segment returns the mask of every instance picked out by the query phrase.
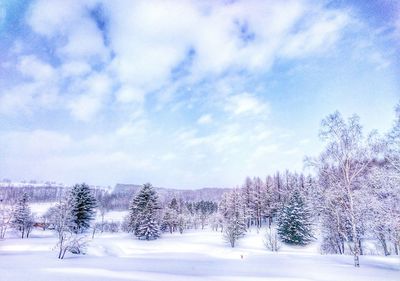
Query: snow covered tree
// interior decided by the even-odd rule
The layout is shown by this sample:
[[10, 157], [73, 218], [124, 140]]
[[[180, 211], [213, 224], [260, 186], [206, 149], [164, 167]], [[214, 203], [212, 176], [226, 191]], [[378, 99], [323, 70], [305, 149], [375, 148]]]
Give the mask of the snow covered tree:
[[99, 224], [100, 231], [103, 232], [104, 230], [105, 220], [104, 222], [105, 215], [111, 208], [111, 196], [109, 192], [107, 191], [103, 191], [99, 193], [97, 201], [97, 207], [99, 211], [101, 219], [101, 221]]
[[386, 197], [384, 192], [380, 192], [380, 199], [385, 198], [379, 202], [387, 201], [381, 205], [385, 206], [380, 210], [386, 213], [385, 218], [389, 221], [387, 231], [389, 236], [393, 243], [393, 250], [396, 255], [400, 255], [400, 177], [400, 103], [398, 103], [396, 109], [396, 117], [394, 125], [388, 136], [388, 139], [385, 151], [385, 160], [390, 164], [382, 171], [383, 179], [386, 188], [384, 190], [390, 195]]
[[392, 129], [389, 133], [387, 137], [386, 144], [385, 159], [396, 172], [397, 170], [397, 174], [400, 175], [400, 103], [399, 103], [396, 108], [396, 118], [395, 123]]
[[90, 189], [90, 188], [86, 183], [74, 185], [71, 190], [69, 196], [69, 204], [71, 204], [71, 208], [70, 210], [73, 223], [72, 229], [76, 233], [81, 233], [90, 227], [90, 222], [94, 219], [95, 213], [96, 204], [96, 200]]
[[70, 201], [74, 198], [70, 196], [66, 196], [59, 201], [56, 205], [48, 210], [48, 216], [49, 222], [57, 233], [58, 239], [56, 246], [58, 250], [58, 259], [64, 259], [66, 253], [69, 252], [73, 254], [83, 254], [87, 244], [87, 238], [80, 233], [76, 232], [76, 218], [74, 215], [73, 209], [74, 205]]
[[201, 224], [201, 228], [204, 229], [210, 217], [213, 213], [217, 211], [218, 207], [217, 203], [211, 201], [207, 201], [201, 200], [202, 201], [195, 202], [193, 205], [196, 217], [200, 223]]
[[309, 211], [304, 201], [301, 197], [299, 192], [295, 191], [291, 197], [288, 203], [284, 206], [279, 214], [278, 223], [278, 233], [282, 241], [289, 244], [300, 245], [305, 245], [309, 243], [313, 238], [311, 226], [311, 219]]
[[336, 201], [325, 202], [327, 205], [322, 210], [322, 219], [321, 217], [322, 225], [322, 238], [321, 249], [322, 253], [333, 254], [345, 254], [346, 231], [346, 225], [345, 214], [344, 210], [340, 207]]
[[168, 229], [171, 234], [174, 232], [177, 226], [178, 222], [178, 214], [176, 210], [169, 207], [167, 207], [164, 212], [164, 215], [162, 220], [162, 224], [164, 229]]
[[358, 116], [354, 115], [346, 121], [342, 117], [339, 112], [335, 112], [322, 121], [320, 136], [322, 140], [328, 142], [325, 149], [317, 160], [307, 160], [310, 164], [317, 168], [319, 179], [322, 183], [324, 202], [325, 206], [334, 206], [341, 209], [341, 211], [343, 221], [339, 223], [346, 226], [346, 230], [342, 233], [348, 242], [352, 242], [349, 246], [354, 257], [354, 266], [359, 267], [359, 256], [361, 253], [361, 235], [363, 226], [363, 222], [360, 216], [363, 212], [358, 203], [363, 202], [362, 197], [366, 193], [362, 192], [363, 186], [359, 184], [364, 176], [369, 172], [371, 165], [379, 150], [379, 146], [374, 134], [370, 134], [368, 138], [364, 138]]
[[180, 213], [182, 214], [178, 214], [177, 221], [177, 226], [180, 233], [180, 234], [184, 234], [183, 233], [187, 226], [187, 220], [188, 222], [187, 218], [184, 213]]
[[150, 183], [148, 183], [143, 185], [143, 186], [136, 196], [133, 199], [129, 208], [129, 216], [128, 221], [129, 227], [139, 239], [152, 240], [156, 239], [160, 237], [160, 232], [158, 218], [158, 210], [160, 209], [158, 201], [158, 197], [156, 192]]
[[11, 223], [14, 228], [21, 232], [21, 237], [22, 239], [26, 236], [27, 239], [34, 223], [32, 214], [30, 208], [28, 204], [28, 196], [25, 192], [23, 194], [18, 201], [13, 212], [12, 219]]
[[223, 230], [224, 217], [222, 213], [223, 212], [217, 212], [219, 213], [214, 213], [210, 218], [211, 229], [215, 231], [218, 231], [219, 229]]
[[267, 176], [265, 182], [263, 190], [261, 197], [262, 207], [262, 213], [263, 217], [268, 218], [268, 227], [271, 228], [272, 223], [272, 219], [274, 215], [276, 212], [277, 198], [274, 193], [274, 190], [273, 179], [271, 176]]
[[260, 229], [262, 225], [262, 221], [265, 207], [267, 207], [267, 206], [263, 204], [265, 203], [263, 199], [265, 192], [266, 194], [265, 187], [265, 186], [263, 182], [259, 177], [255, 177], [253, 180], [253, 202], [252, 206], [253, 210], [253, 214], [255, 222], [257, 229]]
[[247, 227], [249, 229], [252, 224], [252, 222], [254, 218], [254, 185], [252, 179], [248, 176], [245, 180], [245, 182], [242, 187], [241, 191], [241, 195], [243, 204], [242, 203], [243, 212], [245, 219]]
[[368, 205], [369, 215], [367, 219], [368, 229], [371, 230], [372, 234], [377, 240], [380, 247], [384, 255], [399, 254], [400, 240], [400, 177], [398, 172], [392, 168], [390, 163], [385, 162], [375, 166], [365, 181], [368, 187], [367, 191], [370, 195], [368, 199]]
[[244, 236], [246, 232], [246, 225], [245, 218], [243, 210], [243, 204], [241, 195], [239, 191], [235, 189], [228, 194], [227, 203], [227, 212], [225, 215], [224, 224], [224, 228], [223, 232], [225, 240], [229, 243], [231, 247], [235, 247], [237, 240]]
[[263, 241], [266, 248], [273, 252], [278, 252], [281, 246], [281, 242], [279, 240], [278, 234], [277, 234], [276, 230], [270, 227], [266, 229], [266, 230]]
[[4, 204], [2, 199], [0, 199], [0, 239], [4, 239], [6, 234], [7, 230], [11, 223], [11, 221], [13, 217], [12, 207], [8, 206], [5, 204]]

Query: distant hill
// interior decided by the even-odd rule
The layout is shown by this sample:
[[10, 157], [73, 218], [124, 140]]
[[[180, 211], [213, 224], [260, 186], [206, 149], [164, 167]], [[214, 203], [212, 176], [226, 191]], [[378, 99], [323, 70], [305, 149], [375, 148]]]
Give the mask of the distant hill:
[[[230, 190], [229, 188], [217, 188], [215, 187], [211, 188], [189, 189], [178, 189], [159, 187], [155, 187], [159, 196], [161, 200], [168, 200], [174, 197], [181, 198], [186, 201], [198, 201], [202, 200], [211, 201], [219, 201], [224, 193]], [[112, 194], [118, 195], [125, 194], [131, 198], [141, 187], [141, 185], [133, 184], [116, 184]]]
[[[51, 202], [59, 200], [62, 196], [71, 186], [65, 185], [61, 183], [49, 182], [24, 181], [18, 182], [4, 180], [0, 182], [0, 200], [9, 201], [15, 201], [23, 193], [27, 193], [31, 202]], [[159, 187], [155, 187], [159, 196], [160, 201], [165, 202], [170, 200], [173, 198], [180, 198], [186, 201], [199, 201], [203, 200], [208, 201], [220, 201], [224, 192], [231, 190], [228, 188], [214, 188], [186, 189], [179, 189]], [[97, 193], [101, 193], [106, 190], [111, 194], [116, 202], [116, 204], [126, 209], [132, 197], [141, 187], [141, 185], [133, 184], [116, 184], [115, 188], [98, 186], [90, 186]]]

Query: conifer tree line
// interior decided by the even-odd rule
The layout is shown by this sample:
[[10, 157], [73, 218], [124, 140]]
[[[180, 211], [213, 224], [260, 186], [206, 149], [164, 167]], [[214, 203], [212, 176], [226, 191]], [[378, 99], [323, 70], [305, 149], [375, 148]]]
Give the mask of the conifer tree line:
[[313, 222], [313, 214], [311, 210], [313, 196], [312, 191], [316, 188], [317, 184], [312, 177], [286, 171], [284, 174], [278, 173], [272, 176], [267, 176], [264, 181], [260, 177], [247, 178], [241, 188], [237, 188], [225, 194], [219, 204], [219, 219], [215, 221], [214, 229], [218, 230], [218, 227], [227, 241], [233, 248], [240, 238], [253, 229], [258, 232], [262, 229], [267, 229], [276, 228], [280, 238], [285, 243], [297, 245], [305, 245], [314, 239], [312, 226]]

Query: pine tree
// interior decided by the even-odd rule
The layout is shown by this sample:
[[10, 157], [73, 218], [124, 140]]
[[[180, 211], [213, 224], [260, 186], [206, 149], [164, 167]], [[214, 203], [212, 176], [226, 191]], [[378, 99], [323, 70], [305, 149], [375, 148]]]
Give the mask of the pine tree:
[[224, 226], [224, 238], [230, 243], [231, 247], [235, 247], [237, 240], [244, 236], [246, 232], [246, 225], [245, 218], [243, 210], [243, 203], [239, 191], [235, 190], [228, 194], [227, 203], [227, 211], [225, 215]]
[[278, 222], [278, 233], [282, 241], [289, 244], [302, 245], [306, 245], [313, 239], [311, 225], [312, 227], [310, 213], [306, 205], [299, 192], [295, 191], [291, 197], [289, 201], [282, 209], [279, 215]]
[[160, 208], [158, 202], [158, 197], [152, 185], [148, 183], [149, 184], [144, 184], [142, 188], [139, 192], [133, 199], [130, 206], [129, 211], [130, 211], [129, 218], [129, 227], [139, 239], [152, 240], [156, 239], [160, 237], [160, 233], [159, 224], [157, 218], [157, 213]]
[[11, 223], [14, 228], [21, 232], [21, 237], [22, 239], [26, 236], [27, 239], [31, 230], [33, 226], [33, 216], [32, 216], [30, 208], [28, 204], [28, 196], [25, 192], [18, 201], [18, 202], [14, 210], [12, 215], [12, 219]]
[[83, 183], [84, 184], [76, 184], [72, 189], [69, 195], [69, 203], [71, 206], [71, 215], [73, 223], [72, 229], [74, 233], [81, 233], [90, 227], [90, 222], [94, 219], [95, 213], [96, 204], [96, 200], [90, 189], [90, 188], [87, 184]]

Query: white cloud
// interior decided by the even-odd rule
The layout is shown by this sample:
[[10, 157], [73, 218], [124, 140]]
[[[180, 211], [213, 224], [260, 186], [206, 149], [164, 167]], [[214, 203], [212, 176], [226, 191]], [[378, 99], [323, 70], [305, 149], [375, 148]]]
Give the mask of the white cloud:
[[60, 70], [62, 75], [65, 77], [69, 77], [82, 76], [89, 73], [91, 70], [91, 66], [87, 62], [81, 61], [68, 61], [62, 65]]
[[228, 97], [224, 110], [235, 115], [267, 115], [269, 112], [269, 108], [268, 104], [262, 101], [255, 96], [247, 93], [243, 93]]
[[40, 60], [34, 55], [20, 57], [16, 66], [17, 71], [20, 73], [25, 81], [10, 86], [2, 90], [2, 94], [0, 96], [0, 113], [8, 115], [28, 114], [32, 114], [36, 111], [43, 108], [49, 109], [53, 106], [57, 105], [59, 101], [58, 77], [57, 70], [50, 65]]
[[201, 116], [200, 116], [198, 120], [197, 119], [197, 123], [202, 125], [207, 124], [209, 124], [213, 122], [213, 119], [211, 114], [205, 114]]
[[117, 129], [116, 134], [117, 135], [121, 137], [135, 137], [136, 141], [140, 141], [143, 140], [143, 136], [148, 132], [148, 122], [144, 119], [138, 119], [131, 122], [126, 123], [121, 126]]
[[[115, 95], [115, 99], [119, 104], [136, 103], [143, 103], [148, 93], [157, 91], [171, 102], [176, 92], [165, 94], [172, 85], [171, 79], [173, 71], [180, 67], [186, 69], [186, 83], [193, 84], [211, 75], [217, 77], [227, 71], [268, 71], [278, 57], [300, 57], [323, 50], [332, 45], [338, 40], [348, 21], [348, 11], [331, 9], [306, 1], [287, 1], [283, 2], [254, 0], [225, 2], [189, 1], [133, 1], [119, 0], [113, 1], [89, 0], [81, 1], [75, 0], [58, 2], [40, 0], [32, 4], [27, 20], [33, 31], [57, 41], [55, 53], [63, 64], [61, 73], [62, 77], [73, 77], [80, 79], [94, 71], [100, 61], [116, 87], [120, 89]], [[76, 92], [67, 104], [75, 118], [87, 120], [101, 111], [103, 101], [96, 95]], [[252, 97], [238, 97], [233, 98], [227, 109], [236, 115], [252, 111], [256, 114], [264, 110], [263, 106], [256, 106]], [[100, 30], [90, 13], [96, 7], [102, 7], [107, 25], [104, 30]], [[108, 46], [103, 42], [106, 35]], [[77, 94], [83, 95], [76, 99]]]
[[[96, 140], [97, 145], [93, 146], [94, 141], [92, 136], [91, 139], [73, 138], [67, 134], [52, 131], [39, 130], [20, 132], [11, 132], [0, 135], [0, 147], [7, 148], [0, 163], [1, 175], [7, 175], [14, 179], [27, 179], [50, 180], [56, 177], [58, 181], [62, 181], [68, 184], [85, 181], [91, 183], [106, 185], [106, 183], [113, 184], [119, 180], [128, 181], [130, 173], [146, 174], [152, 171], [156, 168], [152, 158], [148, 158], [141, 157], [141, 161], [139, 161], [129, 153], [119, 150], [118, 144], [121, 140], [111, 134], [101, 136]], [[135, 176], [142, 181], [145, 179]]]
[[123, 103], [141, 103], [144, 101], [145, 95], [146, 94], [143, 90], [132, 87], [126, 86], [122, 86], [116, 93], [116, 97], [118, 102]]
[[107, 97], [110, 96], [112, 88], [112, 80], [105, 74], [101, 73], [97, 73], [88, 77], [83, 80], [77, 85], [78, 89], [78, 92], [83, 92], [79, 96], [74, 98], [68, 105], [71, 111], [72, 116], [77, 119], [85, 122], [91, 121], [102, 108], [107, 100]]
[[109, 51], [104, 44], [102, 32], [98, 29], [95, 22], [90, 16], [90, 11], [100, 2], [96, 0], [89, 0], [81, 1], [77, 0], [63, 1], [51, 1], [39, 0], [34, 3], [28, 15], [27, 21], [30, 26], [35, 32], [63, 43], [56, 51], [63, 59], [90, 59], [95, 58], [101, 61], [105, 61], [109, 59]]
[[50, 37], [55, 35], [60, 32], [64, 32], [75, 22], [79, 21], [84, 14], [85, 2], [95, 2], [93, 1], [81, 1], [77, 0], [63, 1], [53, 1], [39, 0], [32, 5], [27, 20], [33, 30], [38, 33]]
[[68, 37], [66, 45], [59, 49], [60, 54], [65, 57], [69, 59], [73, 58], [84, 59], [88, 59], [92, 57], [98, 57], [101, 61], [105, 61], [109, 59], [108, 51], [104, 44], [103, 39], [101, 32], [93, 21], [88, 19], [82, 19], [76, 27], [72, 27], [68, 34]]
[[36, 130], [28, 132], [21, 132], [17, 131], [4, 134], [0, 137], [0, 141], [7, 149], [6, 156], [11, 156], [17, 158], [23, 157], [35, 158], [46, 157], [55, 153], [59, 153], [69, 148], [72, 144], [71, 138], [67, 135], [60, 133], [51, 131], [41, 130]]
[[350, 16], [342, 11], [330, 11], [318, 10], [315, 13], [311, 13], [307, 19], [305, 19], [306, 22], [305, 27], [296, 32], [289, 34], [286, 39], [282, 47], [281, 55], [288, 58], [299, 57], [303, 57], [312, 54], [324, 52], [328, 51], [339, 39], [343, 31], [350, 22]]
[[0, 96], [0, 113], [8, 115], [17, 115], [22, 112], [23, 113], [32, 113], [32, 107], [34, 104], [34, 100], [33, 98], [38, 86], [35, 84], [23, 84], [11, 88], [11, 89], [6, 90], [4, 94]]
[[253, 157], [262, 158], [263, 158], [268, 155], [274, 153], [278, 151], [279, 146], [275, 144], [270, 144], [272, 145], [261, 145], [256, 148], [254, 152]]
[[[33, 46], [41, 56], [26, 55], [30, 48], [15, 48], [21, 58], [9, 64], [21, 74], [21, 82], [3, 89], [0, 95], [0, 113], [19, 115], [22, 111], [32, 115], [39, 108], [53, 109], [47, 118], [52, 120], [54, 112], [67, 109], [74, 119], [87, 122], [86, 127], [96, 130], [95, 120], [106, 120], [110, 133], [99, 133], [77, 139], [65, 133], [37, 131], [16, 134], [0, 140], [1, 144], [7, 144], [5, 160], [0, 162], [0, 171], [11, 177], [18, 174], [49, 179], [53, 174], [68, 182], [85, 180], [112, 184], [121, 180], [137, 182], [150, 180], [176, 185], [199, 186], [207, 183], [220, 184], [232, 184], [249, 173], [262, 174], [270, 167], [278, 167], [268, 157], [277, 153], [278, 148], [289, 151], [269, 123], [270, 105], [262, 93], [257, 76], [268, 73], [277, 60], [310, 56], [335, 46], [348, 24], [348, 12], [327, 8], [310, 1], [140, 1], [118, 0], [112, 1], [92, 0], [49, 1], [39, 0], [32, 3], [27, 18], [28, 24], [42, 42], [48, 42], [52, 50], [47, 63], [38, 58], [46, 55], [40, 46]], [[94, 7], [103, 7], [106, 27], [101, 31], [91, 14]], [[165, 163], [174, 168], [165, 170]], [[288, 164], [296, 161], [288, 157]], [[70, 121], [67, 117], [61, 123]], [[167, 104], [172, 107], [161, 108]]]
[[45, 82], [50, 80], [50, 81], [55, 78], [55, 71], [52, 66], [39, 60], [37, 57], [30, 55], [32, 56], [25, 56], [21, 57], [19, 62], [17, 66], [18, 70], [25, 76], [32, 78], [37, 81], [41, 81]]

